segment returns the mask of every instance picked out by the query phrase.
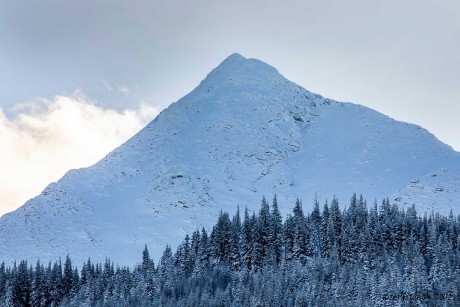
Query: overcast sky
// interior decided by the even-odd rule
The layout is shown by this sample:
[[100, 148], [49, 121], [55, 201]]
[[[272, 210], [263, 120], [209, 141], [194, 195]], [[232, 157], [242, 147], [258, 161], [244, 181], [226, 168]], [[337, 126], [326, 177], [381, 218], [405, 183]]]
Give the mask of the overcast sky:
[[371, 107], [394, 118], [423, 126], [456, 150], [460, 150], [460, 4], [459, 0], [315, 1], [239, 1], [117, 1], [80, 0], [76, 1], [4, 1], [0, 0], [0, 214], [12, 210], [41, 191], [51, 181], [56, 181], [67, 169], [91, 165], [141, 128], [162, 109], [191, 91], [205, 76], [227, 56], [235, 52], [267, 62], [278, 69], [284, 76], [309, 90], [340, 101], [349, 101]]

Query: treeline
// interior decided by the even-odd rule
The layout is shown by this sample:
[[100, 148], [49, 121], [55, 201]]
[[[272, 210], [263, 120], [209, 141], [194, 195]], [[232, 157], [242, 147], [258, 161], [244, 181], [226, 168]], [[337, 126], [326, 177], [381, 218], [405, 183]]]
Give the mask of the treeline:
[[369, 209], [364, 198], [353, 195], [346, 209], [341, 211], [337, 198], [324, 205], [323, 210], [315, 199], [313, 212], [304, 214], [300, 200], [296, 202], [291, 215], [283, 222], [275, 196], [270, 205], [263, 197], [259, 212], [249, 212], [246, 208], [241, 216], [239, 209], [233, 217], [222, 211], [209, 235], [204, 228], [186, 236], [175, 252], [168, 245], [156, 267], [145, 246], [142, 261], [136, 268], [116, 267], [108, 260], [103, 264], [93, 264], [89, 259], [79, 271], [73, 267], [69, 256], [63, 264], [59, 262], [45, 266], [38, 261], [34, 267], [23, 261], [11, 268], [0, 265], [0, 297], [4, 306], [372, 306], [396, 305], [401, 306], [458, 306], [460, 302], [460, 239], [459, 235], [460, 217], [448, 216], [433, 213], [419, 216], [414, 207], [403, 210], [385, 200], [379, 206], [375, 202]]

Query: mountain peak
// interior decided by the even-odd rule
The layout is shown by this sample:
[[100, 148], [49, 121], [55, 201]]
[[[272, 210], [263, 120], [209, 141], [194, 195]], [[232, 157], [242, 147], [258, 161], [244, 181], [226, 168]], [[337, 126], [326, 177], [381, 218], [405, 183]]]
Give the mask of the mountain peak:
[[238, 53], [234, 53], [232, 54], [226, 58], [223, 62], [231, 61], [246, 60], [248, 59], [246, 58], [240, 54]]
[[275, 68], [259, 60], [245, 57], [237, 53], [234, 53], [229, 56], [208, 74], [204, 82], [220, 83], [228, 81], [242, 81], [246, 82], [250, 80], [255, 81], [265, 81], [268, 79], [279, 78], [283, 78]]

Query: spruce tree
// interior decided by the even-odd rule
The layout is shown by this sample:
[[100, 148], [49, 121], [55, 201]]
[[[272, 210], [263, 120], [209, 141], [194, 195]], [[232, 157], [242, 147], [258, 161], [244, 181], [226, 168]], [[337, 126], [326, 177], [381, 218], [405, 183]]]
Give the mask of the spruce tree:
[[281, 214], [278, 207], [277, 198], [275, 194], [274, 196], [272, 204], [271, 219], [269, 239], [269, 247], [271, 254], [270, 258], [272, 264], [278, 265], [281, 263], [283, 254], [283, 226]]
[[248, 209], [245, 208], [243, 221], [242, 228], [242, 237], [241, 252], [242, 262], [247, 269], [251, 270], [253, 262], [253, 233], [254, 229], [252, 227], [251, 221], [249, 215]]
[[73, 286], [74, 288], [73, 281], [73, 271], [71, 259], [69, 255], [66, 255], [66, 260], [64, 264], [64, 270], [62, 280], [62, 286], [63, 296], [69, 295], [71, 293]]

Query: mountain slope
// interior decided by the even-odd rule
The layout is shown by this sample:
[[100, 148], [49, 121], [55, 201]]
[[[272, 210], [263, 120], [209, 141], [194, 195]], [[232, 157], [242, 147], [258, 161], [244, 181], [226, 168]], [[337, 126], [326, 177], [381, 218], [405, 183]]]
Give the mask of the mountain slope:
[[[144, 129], [92, 167], [69, 171], [60, 181], [51, 184], [39, 195], [17, 210], [0, 218], [0, 259], [8, 261], [25, 258], [46, 260], [70, 253], [78, 265], [89, 256], [99, 261], [108, 256], [122, 264], [136, 263], [146, 242], [156, 260], [167, 243], [175, 244], [182, 240], [184, 233], [194, 231], [199, 225], [210, 226], [221, 209], [233, 211], [237, 204], [257, 210], [263, 194], [269, 197], [276, 193], [285, 214], [289, 212], [296, 196], [303, 198], [305, 206], [309, 206], [316, 192], [321, 201], [336, 194], [344, 204], [353, 192], [363, 193], [370, 200], [390, 196], [401, 204], [414, 202], [425, 208], [433, 207], [437, 193], [425, 193], [421, 198], [419, 191], [410, 188], [412, 181], [446, 169], [451, 174], [460, 174], [460, 155], [422, 128], [397, 121], [365, 107], [348, 103], [339, 103], [312, 93], [287, 80], [272, 67], [262, 62], [235, 54], [229, 57], [208, 75], [196, 89], [166, 109]], [[442, 208], [458, 207], [459, 191], [449, 186], [459, 181], [450, 175], [444, 191], [448, 194]]]

